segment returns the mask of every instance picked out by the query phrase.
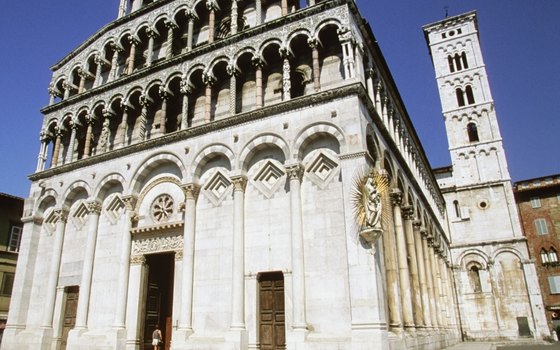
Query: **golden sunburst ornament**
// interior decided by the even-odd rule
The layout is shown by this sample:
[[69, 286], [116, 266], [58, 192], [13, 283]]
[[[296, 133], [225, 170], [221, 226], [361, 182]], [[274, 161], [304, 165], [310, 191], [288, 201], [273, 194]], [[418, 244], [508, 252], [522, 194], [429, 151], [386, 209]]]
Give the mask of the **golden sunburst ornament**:
[[356, 219], [360, 236], [369, 243], [373, 244], [383, 232], [383, 228], [386, 228], [390, 218], [388, 213], [389, 203], [389, 182], [387, 177], [380, 174], [374, 170], [365, 168], [359, 171], [355, 178], [353, 188], [352, 199], [354, 215]]

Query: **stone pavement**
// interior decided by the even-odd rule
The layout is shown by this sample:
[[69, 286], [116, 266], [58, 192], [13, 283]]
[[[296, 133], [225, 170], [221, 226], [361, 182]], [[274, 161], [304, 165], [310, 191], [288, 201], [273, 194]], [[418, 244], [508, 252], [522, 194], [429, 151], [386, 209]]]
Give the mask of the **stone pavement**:
[[560, 343], [546, 344], [540, 344], [519, 342], [506, 343], [476, 342], [465, 342], [443, 349], [444, 350], [560, 350]]

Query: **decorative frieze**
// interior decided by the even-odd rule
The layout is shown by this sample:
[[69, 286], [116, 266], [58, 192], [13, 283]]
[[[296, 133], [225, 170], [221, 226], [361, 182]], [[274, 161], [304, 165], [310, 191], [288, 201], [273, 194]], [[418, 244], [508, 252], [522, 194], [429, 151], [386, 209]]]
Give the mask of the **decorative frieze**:
[[152, 237], [137, 239], [132, 240], [132, 247], [131, 254], [133, 257], [139, 255], [162, 252], [177, 251], [182, 251], [183, 247], [183, 239], [182, 235], [178, 235], [174, 236], [166, 236]]

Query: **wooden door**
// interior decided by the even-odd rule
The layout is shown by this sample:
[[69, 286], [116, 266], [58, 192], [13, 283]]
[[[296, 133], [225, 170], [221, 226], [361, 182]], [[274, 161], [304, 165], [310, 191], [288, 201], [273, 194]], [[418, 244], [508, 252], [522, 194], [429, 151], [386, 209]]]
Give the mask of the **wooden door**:
[[66, 289], [66, 301], [64, 310], [63, 327], [61, 346], [60, 349], [62, 350], [66, 350], [68, 335], [69, 331], [74, 328], [76, 319], [78, 301], [79, 297], [79, 287], [70, 287]]
[[285, 349], [285, 318], [284, 295], [284, 282], [282, 272], [273, 272], [271, 273], [264, 273], [259, 276], [259, 289], [260, 305], [259, 310], [260, 350], [281, 350]]

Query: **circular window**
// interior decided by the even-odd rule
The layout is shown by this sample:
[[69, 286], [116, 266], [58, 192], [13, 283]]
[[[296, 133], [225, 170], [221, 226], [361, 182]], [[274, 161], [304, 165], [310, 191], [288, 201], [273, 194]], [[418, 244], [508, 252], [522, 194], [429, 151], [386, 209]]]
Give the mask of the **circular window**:
[[480, 202], [478, 206], [480, 207], [478, 208], [485, 209], [488, 207], [488, 202], [484, 200]]
[[151, 211], [152, 218], [157, 222], [164, 222], [168, 221], [173, 213], [173, 206], [174, 204], [173, 199], [169, 194], [164, 194], [157, 197], [152, 204]]
[[449, 33], [449, 36], [454, 36], [455, 35], [455, 31], [453, 30], [452, 29]]

